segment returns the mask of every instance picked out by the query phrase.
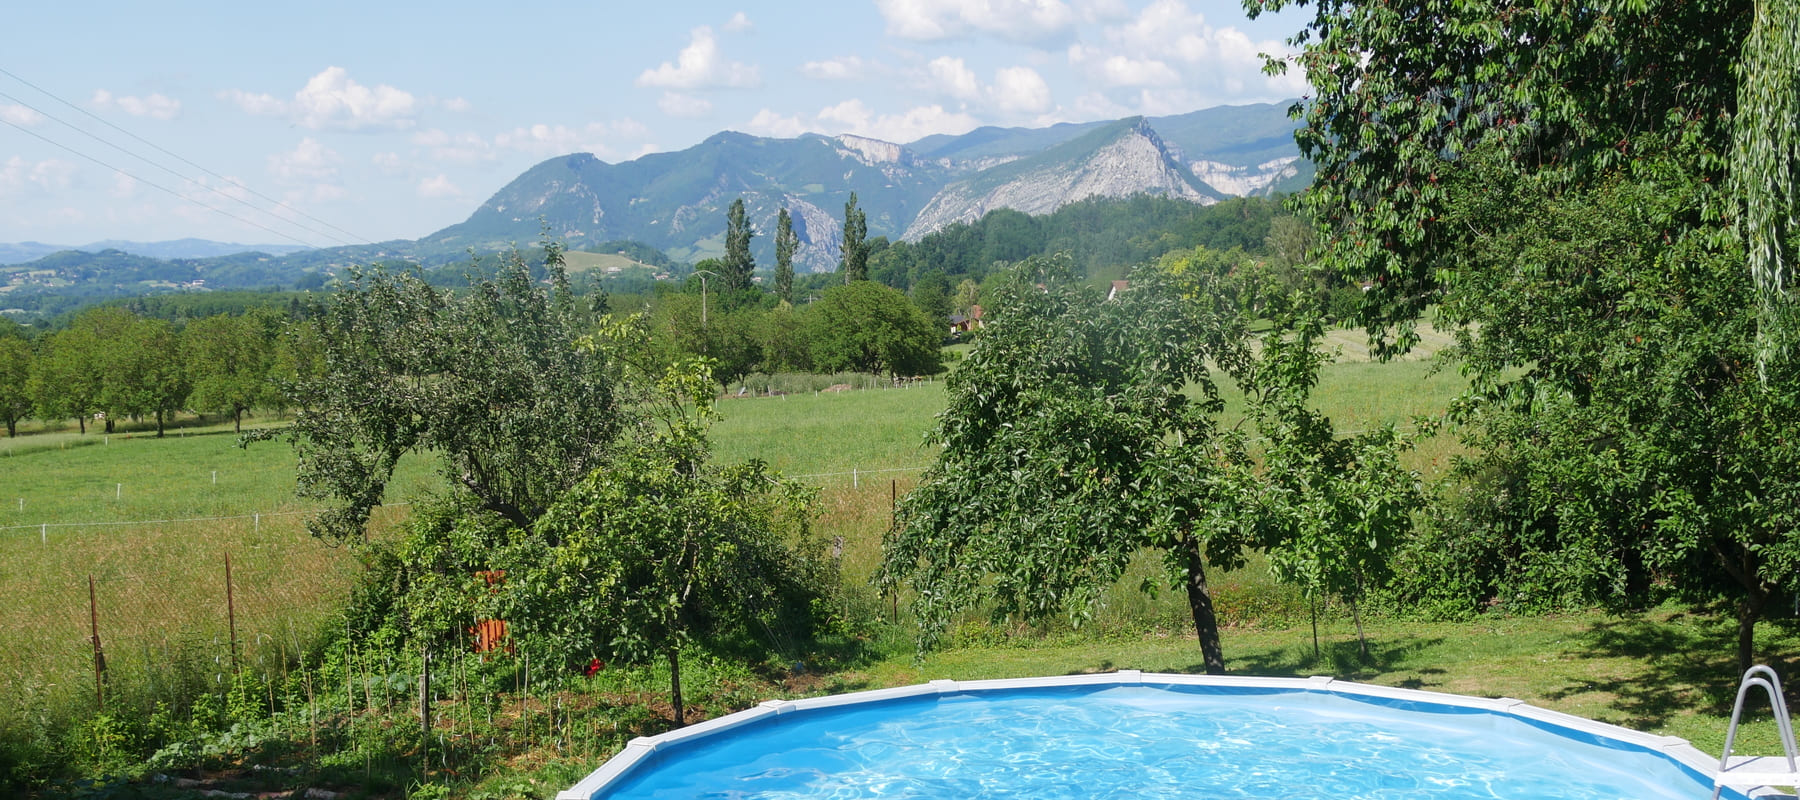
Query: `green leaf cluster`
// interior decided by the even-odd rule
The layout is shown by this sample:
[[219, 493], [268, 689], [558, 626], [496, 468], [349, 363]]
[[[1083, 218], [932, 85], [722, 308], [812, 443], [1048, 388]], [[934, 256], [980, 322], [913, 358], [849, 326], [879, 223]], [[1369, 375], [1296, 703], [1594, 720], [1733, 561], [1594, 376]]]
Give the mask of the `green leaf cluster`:
[[478, 506], [525, 528], [564, 491], [603, 463], [624, 422], [606, 360], [575, 346], [574, 307], [556, 246], [546, 248], [552, 284], [547, 291], [534, 282], [522, 258], [509, 257], [498, 278], [457, 293], [432, 287], [419, 274], [354, 269], [316, 311], [313, 328], [321, 356], [320, 372], [295, 386], [292, 400], [302, 410], [290, 434], [300, 457], [298, 480], [300, 494], [334, 504], [308, 523], [314, 534], [333, 540], [361, 539], [370, 510], [382, 501], [386, 483], [400, 457], [414, 450], [438, 454], [446, 480], [474, 498]]

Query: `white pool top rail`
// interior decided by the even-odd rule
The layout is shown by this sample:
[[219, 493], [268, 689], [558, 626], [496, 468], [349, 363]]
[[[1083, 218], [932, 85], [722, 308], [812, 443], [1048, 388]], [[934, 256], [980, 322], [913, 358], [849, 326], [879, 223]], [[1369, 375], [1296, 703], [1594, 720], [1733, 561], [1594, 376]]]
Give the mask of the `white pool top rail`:
[[[1253, 677], [1157, 673], [1123, 670], [1111, 673], [971, 681], [935, 680], [925, 684], [791, 700], [769, 700], [749, 709], [650, 737], [635, 738], [619, 753], [574, 786], [557, 794], [555, 800], [592, 800], [662, 749], [674, 744], [715, 735], [791, 712], [871, 703], [936, 694], [1084, 686], [1175, 685], [1328, 692], [1344, 696], [1378, 698], [1474, 709], [1541, 723], [1590, 736], [1631, 744], [1662, 754], [1704, 776], [1714, 776], [1719, 761], [1697, 750], [1684, 738], [1649, 734], [1537, 707], [1513, 698], [1484, 698], [1358, 683], [1321, 676], [1306, 678]], [[1789, 797], [1769, 790], [1753, 796]]]

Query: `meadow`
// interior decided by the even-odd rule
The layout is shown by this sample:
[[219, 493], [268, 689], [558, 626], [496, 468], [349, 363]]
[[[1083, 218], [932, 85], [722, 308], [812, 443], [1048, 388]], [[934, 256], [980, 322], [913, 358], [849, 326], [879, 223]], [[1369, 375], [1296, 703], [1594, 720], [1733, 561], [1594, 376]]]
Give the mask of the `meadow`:
[[[0, 658], [9, 693], [25, 692], [36, 706], [50, 706], [92, 692], [91, 616], [96, 616], [113, 686], [173, 681], [177, 665], [230, 658], [224, 559], [230, 555], [240, 658], [277, 660], [305, 649], [341, 603], [359, 568], [351, 552], [315, 541], [303, 531], [304, 514], [317, 505], [294, 496], [294, 452], [281, 440], [241, 445], [229, 425], [186, 420], [162, 439], [122, 422], [113, 433], [77, 433], [72, 424], [28, 426], [26, 436], [0, 441], [0, 602], [13, 611], [19, 644]], [[818, 530], [840, 543], [845, 581], [862, 586], [878, 562], [881, 535], [891, 522], [893, 500], [911, 488], [934, 456], [923, 440], [946, 399], [942, 379], [881, 388], [725, 398], [713, 434], [716, 460], [728, 463], [755, 458], [820, 488]], [[1396, 422], [1440, 408], [1459, 386], [1450, 374], [1432, 374], [1424, 361], [1377, 364], [1347, 360], [1326, 371], [1318, 397], [1346, 429]], [[1148, 598], [1133, 587], [1159, 572], [1157, 561], [1146, 557], [1095, 620], [1099, 627], [1123, 629], [1151, 624], [1178, 628], [1187, 612], [1178, 593]], [[1294, 614], [1296, 599], [1249, 570], [1220, 580], [1220, 606], [1250, 620]], [[437, 477], [422, 457], [404, 461], [378, 526], [403, 517], [407, 501], [436, 485]], [[280, 427], [284, 419], [263, 417], [255, 424]]]
[[[177, 696], [206, 675], [223, 682], [235, 657], [248, 666], [283, 664], [311, 647], [335, 617], [360, 569], [349, 550], [324, 546], [303, 531], [304, 514], [316, 505], [294, 496], [294, 453], [279, 440], [240, 447], [231, 426], [190, 422], [162, 438], [123, 426], [114, 433], [41, 430], [0, 446], [0, 602], [8, 609], [13, 646], [0, 651], [0, 715], [52, 720], [60, 709], [93, 704], [95, 689], [93, 634], [99, 632], [107, 692], [150, 698]], [[436, 479], [422, 458], [405, 462], [376, 525], [388, 525], [405, 514], [404, 499], [428, 488]], [[230, 557], [231, 595], [227, 597], [226, 558]]]
[[[107, 691], [160, 697], [184, 682], [227, 683], [232, 652], [227, 603], [236, 617], [236, 658], [249, 665], [290, 664], [334, 624], [361, 567], [354, 553], [309, 538], [300, 524], [312, 504], [293, 496], [293, 451], [279, 440], [241, 448], [228, 426], [190, 424], [161, 439], [138, 431], [80, 434], [53, 426], [0, 444], [0, 593], [17, 640], [0, 658], [0, 723], [47, 722], [68, 709], [92, 708], [94, 686], [89, 577], [108, 665]], [[1342, 609], [1323, 608], [1320, 651], [1314, 653], [1306, 602], [1254, 560], [1247, 568], [1214, 577], [1228, 662], [1234, 670], [1269, 675], [1327, 674], [1379, 683], [1522, 699], [1554, 709], [1689, 738], [1706, 750], [1720, 745], [1732, 689], [1729, 623], [1714, 615], [1669, 608], [1630, 617], [1583, 614], [1438, 623], [1371, 619], [1372, 657], [1357, 657], [1354, 631]], [[712, 434], [718, 462], [756, 458], [819, 488], [818, 530], [841, 545], [843, 580], [878, 621], [903, 610], [880, 602], [867, 587], [896, 498], [914, 486], [934, 454], [923, 441], [946, 397], [942, 380], [897, 387], [725, 398]], [[895, 685], [942, 677], [965, 679], [1132, 668], [1175, 672], [1199, 669], [1185, 601], [1176, 591], [1145, 595], [1137, 585], [1161, 574], [1157, 559], [1141, 558], [1086, 626], [1005, 627], [974, 617], [954, 633], [952, 646], [916, 661], [902, 624], [886, 625], [864, 653], [799, 683], [771, 683], [731, 673], [713, 698], [697, 687], [695, 703], [711, 716], [754, 693], [801, 693]], [[1426, 359], [1377, 364], [1348, 352], [1322, 374], [1315, 400], [1347, 432], [1389, 423], [1408, 429], [1415, 417], [1439, 414], [1465, 384]], [[406, 462], [377, 521], [377, 531], [405, 518], [407, 500], [431, 489], [438, 479], [422, 458]], [[1428, 477], [1440, 473], [1459, 450], [1450, 436], [1438, 433], [1408, 457]], [[519, 769], [549, 769], [551, 784], [607, 755], [559, 750]], [[1765, 624], [1767, 652], [1800, 653], [1789, 625]], [[616, 675], [632, 691], [654, 691], [662, 679], [652, 668]], [[1746, 746], [1773, 746], [1774, 726], [1764, 721], [1750, 726]], [[1228, 417], [1242, 417], [1242, 398], [1227, 394]], [[231, 557], [233, 595], [226, 599], [225, 555]]]

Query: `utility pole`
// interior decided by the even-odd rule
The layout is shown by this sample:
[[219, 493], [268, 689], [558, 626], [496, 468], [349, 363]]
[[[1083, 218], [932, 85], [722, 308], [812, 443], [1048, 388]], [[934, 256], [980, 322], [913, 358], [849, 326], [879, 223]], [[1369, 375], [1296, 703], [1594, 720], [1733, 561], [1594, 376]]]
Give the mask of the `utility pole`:
[[693, 272], [701, 276], [702, 284], [702, 326], [706, 328], [707, 320], [707, 281], [706, 276], [711, 275], [717, 278], [717, 274], [709, 270], [700, 269]]

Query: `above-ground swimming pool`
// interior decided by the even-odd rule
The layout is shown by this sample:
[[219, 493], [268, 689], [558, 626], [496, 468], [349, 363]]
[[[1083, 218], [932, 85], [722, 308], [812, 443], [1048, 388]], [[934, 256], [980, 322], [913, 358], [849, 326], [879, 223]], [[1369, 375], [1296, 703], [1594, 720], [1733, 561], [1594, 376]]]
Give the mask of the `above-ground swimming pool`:
[[1649, 735], [1537, 708], [1511, 699], [1495, 700], [1340, 682], [1329, 678], [1279, 679], [1124, 673], [932, 684], [794, 701], [779, 701], [655, 737], [640, 738], [557, 800], [647, 798], [1256, 798], [1267, 800], [1382, 798], [1490, 798], [1509, 800], [1701, 800], [1711, 796], [1715, 762], [1678, 738]]

